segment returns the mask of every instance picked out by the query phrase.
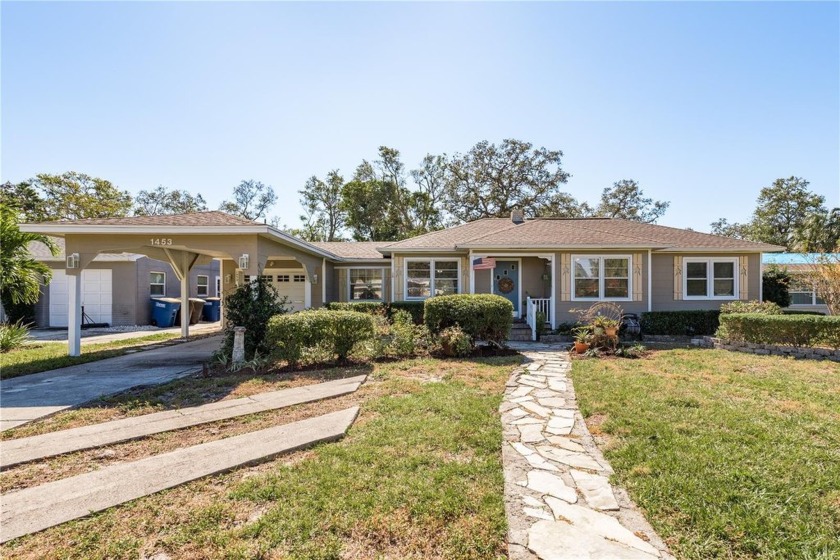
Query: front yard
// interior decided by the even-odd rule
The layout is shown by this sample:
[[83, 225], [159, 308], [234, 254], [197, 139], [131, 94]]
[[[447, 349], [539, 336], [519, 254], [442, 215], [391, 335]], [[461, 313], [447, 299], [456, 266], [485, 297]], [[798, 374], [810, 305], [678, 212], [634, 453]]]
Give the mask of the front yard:
[[93, 516], [12, 541], [0, 548], [2, 558], [147, 558], [163, 551], [173, 558], [404, 558], [489, 559], [505, 557], [505, 521], [501, 456], [502, 435], [498, 409], [507, 379], [520, 356], [466, 360], [418, 359], [284, 375], [226, 374], [209, 378], [198, 377], [131, 392], [3, 434], [18, 437], [180, 406], [186, 406], [344, 376], [369, 373], [368, 382], [356, 393], [334, 399], [223, 421], [15, 467], [0, 474], [3, 492], [89, 471], [117, 461], [133, 460], [190, 444], [199, 443], [360, 404], [362, 412], [344, 440], [280, 457], [263, 464], [204, 479], [134, 501]]
[[802, 361], [711, 350], [671, 350], [655, 352], [643, 360], [575, 360], [573, 378], [583, 415], [616, 472], [617, 484], [624, 486], [678, 558], [840, 558], [840, 366], [829, 362]]

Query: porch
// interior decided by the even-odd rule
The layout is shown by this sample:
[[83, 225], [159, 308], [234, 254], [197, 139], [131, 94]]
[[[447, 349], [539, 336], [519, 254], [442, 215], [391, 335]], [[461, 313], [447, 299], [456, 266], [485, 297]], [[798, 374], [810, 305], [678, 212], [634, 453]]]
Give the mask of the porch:
[[476, 294], [487, 293], [499, 295], [511, 301], [514, 309], [513, 315], [515, 320], [528, 326], [530, 333], [530, 340], [536, 340], [538, 324], [541, 322], [550, 328], [556, 327], [555, 290], [555, 255], [551, 253], [536, 253], [524, 254], [496, 253], [480, 254], [470, 253], [470, 261], [472, 270], [470, 292]]

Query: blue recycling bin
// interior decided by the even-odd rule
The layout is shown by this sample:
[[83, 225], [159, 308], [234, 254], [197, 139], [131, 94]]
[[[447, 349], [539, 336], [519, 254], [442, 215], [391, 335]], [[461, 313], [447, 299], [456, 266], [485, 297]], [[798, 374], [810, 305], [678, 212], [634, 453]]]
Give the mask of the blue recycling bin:
[[203, 308], [203, 320], [210, 322], [216, 322], [220, 321], [220, 313], [221, 299], [216, 297], [209, 298], [206, 298]]
[[173, 326], [181, 305], [179, 300], [174, 298], [151, 298], [151, 323], [161, 328], [169, 328]]

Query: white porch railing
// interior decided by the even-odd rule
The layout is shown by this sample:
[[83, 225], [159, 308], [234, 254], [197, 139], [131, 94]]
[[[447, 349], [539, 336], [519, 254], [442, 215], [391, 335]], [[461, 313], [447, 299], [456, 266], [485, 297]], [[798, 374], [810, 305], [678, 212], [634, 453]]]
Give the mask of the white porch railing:
[[531, 329], [532, 336], [532, 340], [537, 341], [537, 314], [542, 312], [545, 322], [550, 323], [551, 319], [550, 313], [551, 307], [551, 298], [535, 298], [527, 297], [526, 300], [527, 304], [526, 313], [526, 321]]

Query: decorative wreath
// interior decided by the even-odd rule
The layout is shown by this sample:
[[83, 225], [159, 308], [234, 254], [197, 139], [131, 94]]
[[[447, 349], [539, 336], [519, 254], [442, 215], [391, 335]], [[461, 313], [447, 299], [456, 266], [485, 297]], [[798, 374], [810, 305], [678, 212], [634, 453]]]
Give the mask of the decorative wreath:
[[513, 291], [514, 287], [514, 283], [512, 279], [508, 277], [503, 277], [498, 281], [498, 285], [500, 292], [507, 294]]

